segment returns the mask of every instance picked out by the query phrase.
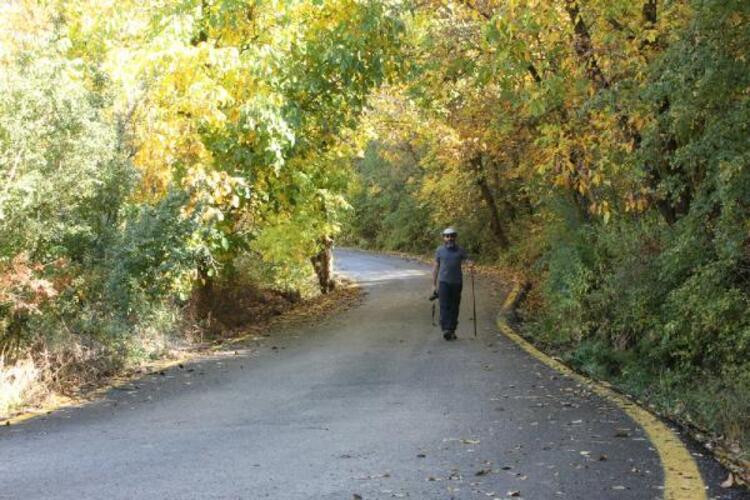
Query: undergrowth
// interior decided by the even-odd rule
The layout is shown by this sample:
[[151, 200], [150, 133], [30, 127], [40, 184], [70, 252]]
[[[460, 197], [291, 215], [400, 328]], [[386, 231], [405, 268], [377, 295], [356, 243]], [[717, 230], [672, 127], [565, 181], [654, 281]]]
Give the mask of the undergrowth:
[[[46, 317], [40, 317], [48, 327], [59, 328], [53, 335], [37, 336], [37, 341], [22, 352], [16, 352], [13, 359], [0, 358], [0, 419], [27, 409], [53, 406], [59, 401], [80, 397], [113, 377], [123, 375], [157, 360], [183, 358], [227, 340], [268, 327], [269, 323], [293, 311], [308, 308], [313, 313], [318, 309], [327, 311], [347, 296], [345, 289], [321, 302], [312, 278], [297, 291], [274, 288], [267, 281], [273, 274], [272, 270], [261, 271], [258, 264], [251, 273], [243, 262], [238, 262], [235, 275], [198, 290], [184, 304], [164, 303], [141, 310], [137, 320], [124, 324], [112, 317], [79, 317], [80, 324], [67, 326], [52, 322]], [[103, 330], [97, 336], [94, 326]], [[41, 324], [27, 326], [37, 329]]]

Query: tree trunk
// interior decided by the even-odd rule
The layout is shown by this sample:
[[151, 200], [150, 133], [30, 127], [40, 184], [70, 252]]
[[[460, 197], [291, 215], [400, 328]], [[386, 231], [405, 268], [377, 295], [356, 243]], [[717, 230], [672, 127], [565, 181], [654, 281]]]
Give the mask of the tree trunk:
[[209, 267], [206, 263], [200, 262], [197, 269], [198, 277], [198, 282], [193, 291], [190, 307], [190, 313], [193, 318], [202, 322], [203, 326], [201, 329], [201, 339], [202, 341], [204, 329], [210, 332], [213, 331], [213, 322], [212, 311], [214, 310], [215, 300], [214, 279], [209, 275], [208, 271]]
[[482, 166], [482, 157], [478, 156], [470, 162], [476, 174], [476, 182], [481, 194], [483, 200], [487, 206], [490, 216], [490, 228], [498, 243], [502, 249], [507, 249], [509, 245], [507, 234], [500, 218], [495, 197], [487, 181], [485, 173]]
[[333, 239], [328, 236], [325, 236], [320, 239], [321, 246], [321, 250], [310, 259], [317, 276], [321, 293], [326, 294], [332, 291], [335, 287], [335, 282], [333, 278], [333, 256], [332, 251], [333, 243]]

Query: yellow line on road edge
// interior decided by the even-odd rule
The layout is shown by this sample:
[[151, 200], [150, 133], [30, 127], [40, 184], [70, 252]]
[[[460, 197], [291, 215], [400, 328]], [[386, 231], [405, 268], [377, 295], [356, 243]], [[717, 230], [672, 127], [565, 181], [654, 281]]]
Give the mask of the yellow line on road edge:
[[645, 430], [648, 437], [658, 453], [664, 472], [664, 500], [707, 500], [706, 487], [693, 457], [676, 434], [655, 416], [628, 398], [614, 391], [602, 383], [588, 378], [576, 372], [542, 352], [512, 330], [505, 319], [506, 307], [514, 301], [514, 295], [519, 292], [517, 287], [506, 299], [503, 309], [497, 318], [497, 326], [503, 334], [532, 356], [549, 367], [588, 386], [598, 395], [612, 402], [620, 408]]

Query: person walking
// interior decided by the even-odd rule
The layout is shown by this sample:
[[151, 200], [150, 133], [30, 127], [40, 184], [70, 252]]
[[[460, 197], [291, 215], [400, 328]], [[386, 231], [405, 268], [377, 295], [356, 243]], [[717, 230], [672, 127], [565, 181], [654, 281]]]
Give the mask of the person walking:
[[453, 340], [457, 338], [455, 332], [458, 323], [458, 319], [462, 288], [462, 262], [466, 260], [468, 265], [473, 266], [473, 263], [464, 249], [457, 244], [457, 231], [450, 226], [442, 232], [443, 244], [436, 251], [434, 264], [432, 273], [433, 277], [433, 295], [437, 293], [439, 302], [441, 327], [445, 340]]

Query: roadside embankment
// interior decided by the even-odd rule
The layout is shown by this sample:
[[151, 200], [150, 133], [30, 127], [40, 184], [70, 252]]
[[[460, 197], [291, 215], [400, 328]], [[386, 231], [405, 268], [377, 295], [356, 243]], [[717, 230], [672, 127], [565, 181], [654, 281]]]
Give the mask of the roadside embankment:
[[199, 358], [224, 353], [234, 354], [241, 343], [262, 344], [275, 330], [303, 322], [315, 322], [337, 311], [350, 307], [361, 299], [361, 290], [351, 281], [339, 279], [333, 292], [304, 299], [270, 290], [217, 290], [201, 320], [196, 322], [189, 307], [183, 310], [182, 327], [179, 334], [160, 336], [161, 345], [144, 358], [119, 357], [109, 349], [89, 350], [80, 345], [57, 347], [57, 355], [47, 351], [31, 352], [25, 357], [12, 364], [3, 364], [0, 359], [0, 424], [9, 425], [46, 413], [63, 406], [76, 406], [96, 398], [111, 388], [151, 373], [162, 373], [166, 368]]

